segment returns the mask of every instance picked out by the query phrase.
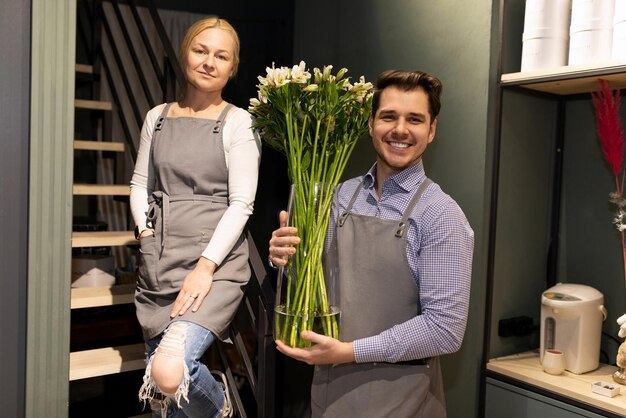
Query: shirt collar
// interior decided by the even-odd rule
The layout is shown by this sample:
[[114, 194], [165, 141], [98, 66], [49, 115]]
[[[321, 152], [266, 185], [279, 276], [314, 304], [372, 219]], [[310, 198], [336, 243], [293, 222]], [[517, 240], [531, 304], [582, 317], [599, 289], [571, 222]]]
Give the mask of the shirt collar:
[[[406, 192], [417, 189], [415, 188], [426, 178], [422, 159], [418, 163], [388, 178], [384, 183], [392, 182], [401, 188]], [[375, 163], [365, 175], [363, 181], [366, 188], [370, 189], [374, 188], [377, 165], [377, 163]], [[385, 183], [382, 187], [386, 187]]]

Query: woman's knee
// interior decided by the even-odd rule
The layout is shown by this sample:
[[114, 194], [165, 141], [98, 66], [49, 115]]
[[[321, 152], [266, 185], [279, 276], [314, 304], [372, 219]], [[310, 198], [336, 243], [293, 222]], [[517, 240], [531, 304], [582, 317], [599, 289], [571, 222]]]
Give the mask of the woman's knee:
[[183, 323], [174, 323], [168, 330], [163, 337], [158, 347], [152, 360], [151, 372], [153, 380], [163, 394], [174, 394], [177, 390], [185, 377], [185, 337], [186, 325]]

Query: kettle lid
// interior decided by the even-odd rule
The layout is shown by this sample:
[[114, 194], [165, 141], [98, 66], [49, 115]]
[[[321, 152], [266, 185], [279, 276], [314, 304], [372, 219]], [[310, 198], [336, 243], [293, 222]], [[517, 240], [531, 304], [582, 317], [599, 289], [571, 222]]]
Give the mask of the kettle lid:
[[603, 294], [594, 288], [586, 285], [567, 283], [558, 283], [558, 284], [544, 291], [542, 296], [550, 300], [566, 302], [572, 302], [576, 301], [581, 302], [598, 300], [599, 299], [603, 299]]

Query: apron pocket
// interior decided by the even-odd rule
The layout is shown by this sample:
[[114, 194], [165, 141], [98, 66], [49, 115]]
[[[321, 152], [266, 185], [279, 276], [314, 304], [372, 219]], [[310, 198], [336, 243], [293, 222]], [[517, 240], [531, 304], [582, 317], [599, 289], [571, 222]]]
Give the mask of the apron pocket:
[[140, 239], [140, 249], [139, 272], [138, 283], [139, 287], [149, 290], [161, 290], [156, 276], [156, 268], [158, 261], [155, 235], [151, 235]]

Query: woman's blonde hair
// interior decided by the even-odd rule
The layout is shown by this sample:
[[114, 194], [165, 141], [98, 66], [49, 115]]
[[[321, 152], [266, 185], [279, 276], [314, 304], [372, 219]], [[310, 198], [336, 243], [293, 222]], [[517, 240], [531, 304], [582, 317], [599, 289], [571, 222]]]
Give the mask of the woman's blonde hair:
[[187, 57], [189, 53], [190, 46], [193, 39], [204, 30], [212, 28], [217, 28], [229, 32], [233, 40], [234, 47], [233, 54], [233, 72], [231, 78], [234, 77], [237, 71], [240, 59], [240, 43], [238, 35], [236, 31], [232, 25], [224, 19], [221, 19], [217, 17], [209, 17], [198, 21], [189, 27], [180, 46], [179, 55], [179, 62], [184, 71], [185, 68]]

